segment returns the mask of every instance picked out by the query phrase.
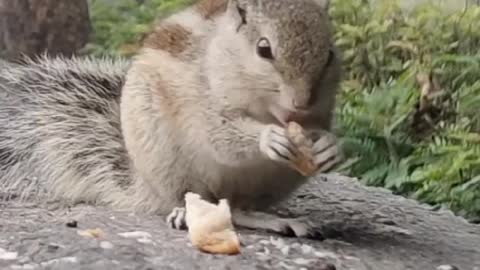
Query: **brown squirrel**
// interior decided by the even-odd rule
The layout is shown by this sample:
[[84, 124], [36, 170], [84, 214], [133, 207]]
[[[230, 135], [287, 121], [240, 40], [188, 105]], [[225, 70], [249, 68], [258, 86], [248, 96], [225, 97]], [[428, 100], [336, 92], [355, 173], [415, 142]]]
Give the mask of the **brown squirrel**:
[[328, 132], [331, 128], [336, 93], [340, 78], [339, 54], [332, 41], [332, 27], [327, 12], [328, 0], [200, 0], [183, 10], [161, 20], [145, 39], [143, 47], [132, 60], [39, 58], [22, 65], [0, 65], [0, 187], [4, 190], [20, 190], [22, 197], [33, 195], [32, 187], [46, 189], [50, 196], [72, 203], [83, 202], [108, 205], [115, 208], [166, 215], [170, 225], [176, 228], [185, 228], [184, 194], [192, 191], [213, 202], [226, 198], [232, 207], [234, 224], [238, 226], [270, 230], [280, 233], [292, 233], [297, 236], [311, 236], [316, 233], [308, 223], [292, 218], [280, 218], [261, 211], [281, 201], [309, 179], [288, 166], [299, 151], [286, 134], [286, 124], [294, 120], [312, 135], [321, 132], [315, 139], [313, 149], [318, 172], [326, 172], [339, 161], [339, 152], [334, 136]]

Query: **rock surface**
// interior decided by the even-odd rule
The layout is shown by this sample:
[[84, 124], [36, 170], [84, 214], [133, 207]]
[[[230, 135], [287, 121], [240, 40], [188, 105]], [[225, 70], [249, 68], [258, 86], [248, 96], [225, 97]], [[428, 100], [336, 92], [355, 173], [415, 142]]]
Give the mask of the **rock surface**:
[[[314, 179], [278, 210], [288, 215], [309, 216], [331, 239], [322, 242], [304, 239], [285, 238], [264, 232], [239, 230], [242, 243], [242, 253], [237, 256], [218, 256], [201, 253], [192, 247], [188, 240], [186, 232], [170, 230], [161, 217], [134, 215], [129, 213], [115, 212], [105, 208], [86, 206], [74, 206], [69, 211], [13, 201], [0, 203], [0, 269], [203, 269], [335, 269], [326, 265], [331, 262], [338, 270], [401, 270], [412, 269], [419, 270], [452, 269], [448, 265], [454, 266], [461, 270], [480, 270], [480, 226], [471, 224], [449, 212], [435, 212], [415, 202], [392, 194], [384, 190], [364, 187], [354, 179], [338, 176], [324, 176]], [[78, 231], [100, 228], [100, 238], [81, 235]]]

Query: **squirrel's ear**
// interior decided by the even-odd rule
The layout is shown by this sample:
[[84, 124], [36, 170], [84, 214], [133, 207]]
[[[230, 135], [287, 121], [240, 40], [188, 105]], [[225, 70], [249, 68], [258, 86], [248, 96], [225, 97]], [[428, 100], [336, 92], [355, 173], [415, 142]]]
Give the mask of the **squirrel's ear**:
[[234, 19], [236, 23], [238, 28], [242, 26], [240, 25], [246, 24], [246, 18], [247, 6], [245, 5], [245, 1], [241, 0], [230, 0], [228, 1], [227, 10], [227, 14], [229, 17]]
[[328, 10], [330, 5], [330, 0], [312, 0], [316, 3], [322, 7], [323, 9]]

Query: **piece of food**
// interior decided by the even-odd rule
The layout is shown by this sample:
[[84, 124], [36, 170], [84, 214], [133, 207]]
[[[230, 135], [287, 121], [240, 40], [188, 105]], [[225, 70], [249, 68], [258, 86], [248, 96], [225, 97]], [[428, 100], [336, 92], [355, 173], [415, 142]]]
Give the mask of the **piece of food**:
[[101, 229], [97, 228], [93, 229], [81, 230], [77, 231], [77, 235], [78, 234], [85, 237], [90, 237], [98, 239], [103, 237], [103, 232]]
[[317, 168], [315, 164], [312, 149], [313, 145], [313, 141], [306, 136], [302, 127], [298, 123], [294, 122], [289, 122], [287, 128], [287, 135], [298, 148], [300, 155], [297, 159], [293, 161], [293, 167], [303, 175], [306, 176], [311, 176], [316, 172]]
[[224, 199], [220, 200], [218, 205], [213, 204], [201, 199], [200, 195], [189, 192], [185, 195], [186, 207], [186, 221], [188, 228], [189, 237], [193, 245], [201, 251], [210, 253], [231, 255], [240, 253], [240, 242], [232, 224], [230, 208], [228, 202]]

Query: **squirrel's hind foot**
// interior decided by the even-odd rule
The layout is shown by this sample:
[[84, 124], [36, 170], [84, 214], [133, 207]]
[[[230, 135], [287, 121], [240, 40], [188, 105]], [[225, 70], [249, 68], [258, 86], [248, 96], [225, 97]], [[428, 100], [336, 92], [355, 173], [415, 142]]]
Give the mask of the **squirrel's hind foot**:
[[236, 211], [233, 213], [234, 225], [251, 229], [258, 229], [273, 232], [285, 236], [306, 238], [318, 240], [323, 240], [325, 239], [322, 233], [317, 229], [310, 225], [308, 221], [295, 218], [283, 218], [270, 214], [259, 212], [254, 212]]
[[183, 207], [177, 207], [173, 209], [171, 213], [167, 216], [166, 221], [169, 227], [179, 230], [188, 230], [188, 228], [186, 224], [186, 209]]

